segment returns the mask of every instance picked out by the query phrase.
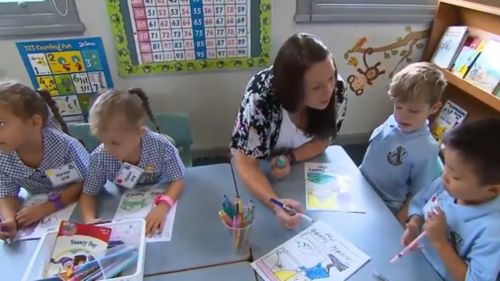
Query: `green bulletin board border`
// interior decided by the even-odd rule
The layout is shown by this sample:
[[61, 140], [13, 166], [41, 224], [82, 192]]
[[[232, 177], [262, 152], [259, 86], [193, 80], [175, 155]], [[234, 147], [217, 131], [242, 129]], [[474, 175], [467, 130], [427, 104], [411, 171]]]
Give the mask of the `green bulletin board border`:
[[110, 18], [113, 37], [118, 58], [118, 74], [123, 77], [153, 74], [171, 73], [236, 69], [243, 69], [255, 67], [265, 67], [270, 64], [271, 42], [271, 0], [259, 0], [259, 21], [260, 53], [257, 57], [243, 58], [236, 58], [214, 59], [182, 61], [159, 62], [144, 64], [133, 63], [132, 56], [127, 44], [129, 44], [126, 30], [124, 17], [129, 17], [129, 15], [122, 15], [122, 10], [120, 5], [127, 5], [125, 0], [105, 0]]

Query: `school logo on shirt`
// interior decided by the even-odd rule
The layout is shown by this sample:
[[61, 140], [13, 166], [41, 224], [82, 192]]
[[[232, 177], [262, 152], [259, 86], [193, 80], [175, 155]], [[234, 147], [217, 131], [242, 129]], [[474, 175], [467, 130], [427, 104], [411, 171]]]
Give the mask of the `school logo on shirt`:
[[388, 162], [392, 165], [394, 166], [398, 166], [402, 164], [404, 159], [406, 158], [407, 153], [406, 149], [401, 146], [399, 146], [394, 150], [389, 152], [386, 157]]

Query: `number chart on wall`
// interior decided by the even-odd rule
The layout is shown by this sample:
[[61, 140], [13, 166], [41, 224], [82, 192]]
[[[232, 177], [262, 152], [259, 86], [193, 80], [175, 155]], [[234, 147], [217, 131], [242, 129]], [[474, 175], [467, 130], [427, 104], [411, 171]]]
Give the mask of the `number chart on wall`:
[[16, 44], [35, 89], [45, 89], [49, 91], [55, 101], [64, 120], [68, 122], [86, 122], [90, 106], [96, 94], [113, 87], [112, 81], [101, 38], [79, 38], [77, 39], [24, 42], [17, 42]]
[[271, 20], [271, 0], [106, 0], [118, 57], [120, 76], [127, 76], [154, 73], [188, 72], [193, 71], [242, 68], [260, 67], [269, 65], [271, 46], [270, 38]]

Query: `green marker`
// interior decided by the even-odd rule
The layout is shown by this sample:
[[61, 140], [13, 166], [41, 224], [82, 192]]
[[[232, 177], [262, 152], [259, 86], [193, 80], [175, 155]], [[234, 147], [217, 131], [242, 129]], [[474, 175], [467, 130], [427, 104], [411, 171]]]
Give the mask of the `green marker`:
[[276, 159], [275, 166], [280, 169], [281, 169], [285, 167], [288, 159], [287, 158], [285, 155], [280, 155], [277, 160]]

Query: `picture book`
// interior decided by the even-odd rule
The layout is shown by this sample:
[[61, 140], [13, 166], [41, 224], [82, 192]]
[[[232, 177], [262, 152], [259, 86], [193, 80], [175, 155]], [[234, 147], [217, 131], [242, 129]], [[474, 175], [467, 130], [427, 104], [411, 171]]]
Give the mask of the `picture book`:
[[[157, 194], [163, 193], [163, 189], [157, 189], [143, 188], [141, 189], [127, 190], [122, 196], [119, 204], [113, 219], [115, 222], [139, 218], [145, 219], [149, 213], [154, 207], [154, 199]], [[155, 234], [151, 237], [146, 237], [146, 242], [167, 242], [171, 240], [177, 205], [176, 203], [169, 211], [165, 219], [163, 231]]]
[[464, 119], [465, 119], [467, 115], [467, 111], [462, 108], [456, 104], [449, 100], [447, 100], [433, 124], [431, 130], [432, 135], [434, 136], [437, 141], [441, 143], [444, 137], [445, 133], [454, 127], [462, 123]]
[[318, 221], [286, 242], [252, 263], [251, 265], [264, 281], [277, 281], [292, 280], [311, 281], [309, 280], [341, 281], [345, 280], [365, 264], [370, 259], [367, 255], [336, 232], [323, 222]]
[[461, 50], [454, 63], [453, 62], [452, 72], [460, 78], [464, 78], [484, 47], [485, 42], [480, 39], [481, 38], [469, 36], [465, 41], [464, 45]]
[[465, 79], [470, 82], [481, 88], [489, 93], [493, 94], [500, 80], [500, 42], [493, 40], [489, 40], [486, 44], [483, 50], [471, 68]]
[[456, 57], [466, 38], [468, 31], [467, 26], [449, 26], [442, 36], [440, 41], [430, 61], [442, 68], [449, 69], [452, 65]]
[[[43, 218], [38, 222], [24, 228], [18, 231], [14, 240], [20, 241], [23, 240], [38, 239], [42, 237], [46, 232], [57, 230], [58, 227], [61, 221], [69, 220], [75, 208], [77, 203], [76, 202], [69, 205], [64, 208], [53, 213]], [[39, 195], [34, 195], [25, 200], [23, 204], [23, 208], [40, 205], [48, 201], [47, 194], [37, 194]]]
[[356, 212], [363, 213], [364, 211], [362, 205], [356, 202], [356, 198], [353, 193], [353, 186], [350, 182], [350, 176], [344, 173], [333, 164], [329, 163], [311, 163], [309, 162], [304, 164], [305, 174], [306, 206], [307, 210], [339, 211], [340, 212]]
[[81, 264], [101, 258], [105, 254], [111, 234], [111, 228], [92, 225], [80, 224], [67, 221], [63, 221], [60, 225], [50, 261], [46, 268], [45, 277], [62, 276], [70, 276], [73, 272], [74, 268]]

